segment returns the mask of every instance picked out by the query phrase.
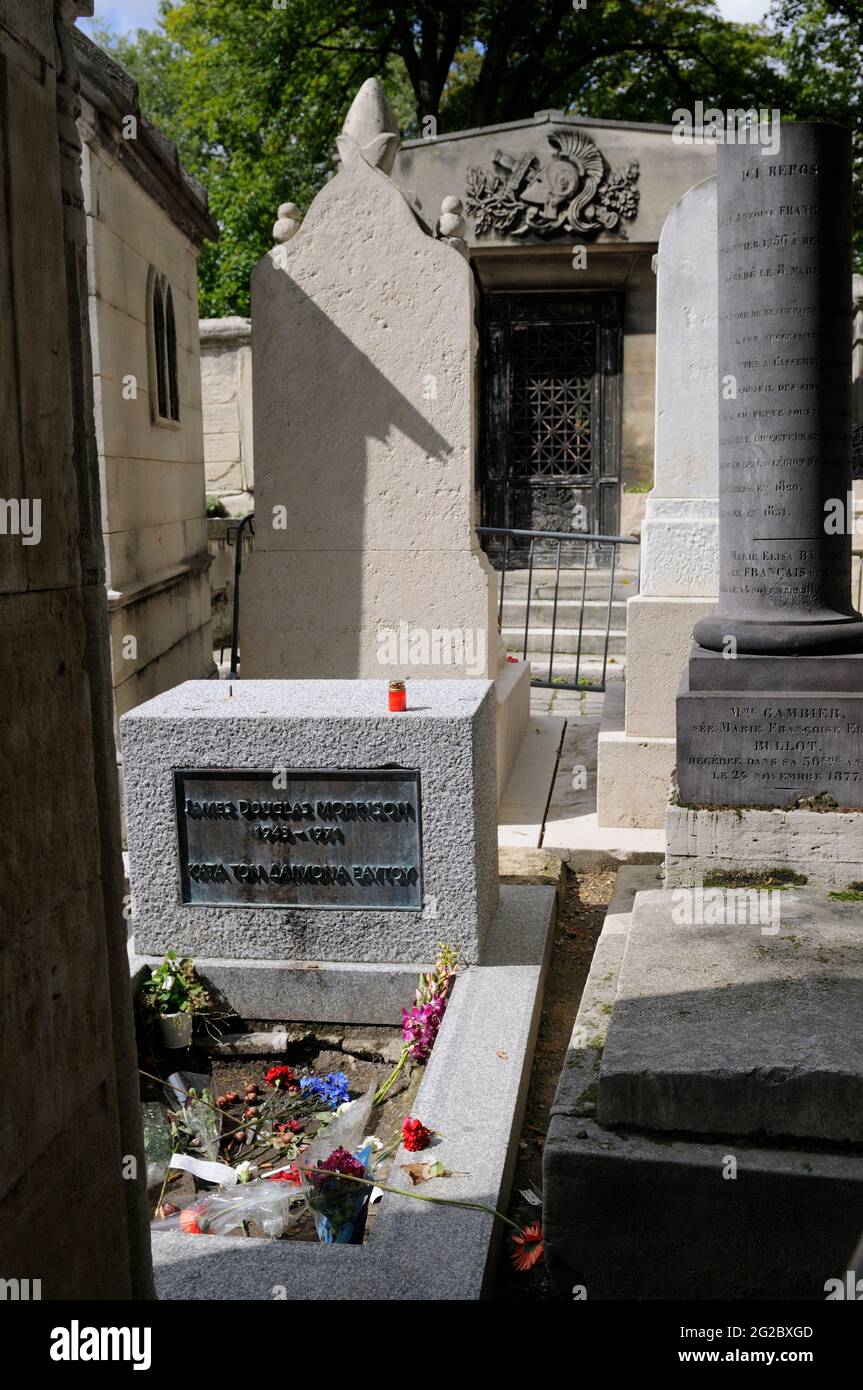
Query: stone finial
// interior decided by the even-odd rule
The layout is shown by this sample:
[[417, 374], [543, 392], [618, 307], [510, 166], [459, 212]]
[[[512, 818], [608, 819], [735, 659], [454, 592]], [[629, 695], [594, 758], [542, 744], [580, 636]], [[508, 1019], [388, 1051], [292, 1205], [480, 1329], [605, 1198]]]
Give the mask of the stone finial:
[[277, 220], [273, 228], [273, 238], [276, 243], [283, 244], [290, 240], [300, 228], [301, 216], [299, 209], [295, 204], [288, 202], [279, 206]]
[[359, 154], [367, 163], [387, 174], [391, 173], [400, 143], [397, 122], [377, 80], [371, 77], [361, 86], [350, 108], [337, 143], [342, 162], [348, 164]]
[[445, 240], [463, 255], [468, 256], [467, 244], [464, 238], [466, 226], [463, 214], [463, 204], [457, 197], [447, 196], [441, 202], [441, 213], [436, 225], [436, 235], [438, 239]]
[[442, 237], [463, 237], [466, 229], [463, 213], [463, 205], [457, 197], [448, 196], [443, 199], [441, 205], [441, 214], [437, 224], [438, 233]]

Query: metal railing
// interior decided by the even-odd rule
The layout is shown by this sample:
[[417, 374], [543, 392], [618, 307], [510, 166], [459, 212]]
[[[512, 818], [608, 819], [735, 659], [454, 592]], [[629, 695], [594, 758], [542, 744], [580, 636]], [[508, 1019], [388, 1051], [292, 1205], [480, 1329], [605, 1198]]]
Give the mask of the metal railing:
[[239, 606], [243, 548], [243, 530], [248, 526], [253, 537], [255, 533], [254, 524], [254, 511], [244, 516], [237, 524], [236, 528], [230, 528], [228, 535], [229, 544], [233, 529], [236, 549], [235, 556], [233, 602], [230, 676], [235, 679], [238, 674], [239, 644]]
[[[505, 592], [511, 549], [516, 541], [519, 555], [527, 548], [528, 554], [524, 620], [521, 647], [522, 658], [527, 659], [530, 648], [531, 610], [534, 601], [534, 577], [537, 545], [551, 550], [554, 564], [554, 584], [547, 670], [545, 675], [532, 674], [532, 684], [544, 688], [605, 691], [619, 547], [623, 545], [639, 545], [638, 538], [577, 532], [558, 532], [509, 528], [477, 527], [477, 534], [483, 537], [503, 537], [503, 545], [488, 553], [492, 563], [499, 559], [500, 588], [498, 610], [498, 625], [502, 628]], [[562, 548], [565, 544], [575, 547], [571, 562], [563, 570], [580, 575], [581, 581], [574, 672], [570, 678], [554, 674], [560, 596]], [[587, 658], [584, 649], [588, 572], [597, 578], [607, 578], [607, 599], [604, 604], [604, 634], [602, 638], [602, 664], [600, 679], [591, 680], [582, 676], [582, 660]], [[531, 666], [540, 665], [534, 655]]]
[[[638, 538], [575, 532], [558, 532], [507, 528], [477, 527], [477, 535], [503, 538], [502, 555], [490, 553], [490, 560], [500, 559], [500, 583], [497, 625], [502, 626], [506, 582], [515, 541], [519, 553], [527, 549], [527, 577], [521, 647], [523, 660], [527, 658], [530, 647], [531, 607], [535, 600], [533, 592], [537, 545], [550, 546], [554, 559], [554, 584], [547, 670], [545, 675], [532, 674], [532, 685], [563, 689], [605, 691], [617, 569], [618, 547], [638, 545]], [[580, 574], [581, 584], [574, 672], [571, 679], [554, 673], [562, 572]], [[585, 608], [589, 573], [607, 581], [607, 598], [604, 602], [604, 632], [602, 636], [602, 666], [600, 680], [585, 679], [581, 673], [585, 635]], [[237, 678], [239, 663], [239, 612], [244, 528], [248, 527], [254, 537], [254, 513], [248, 513], [233, 527], [235, 551], [230, 676]], [[562, 567], [562, 547], [573, 546], [572, 563]]]

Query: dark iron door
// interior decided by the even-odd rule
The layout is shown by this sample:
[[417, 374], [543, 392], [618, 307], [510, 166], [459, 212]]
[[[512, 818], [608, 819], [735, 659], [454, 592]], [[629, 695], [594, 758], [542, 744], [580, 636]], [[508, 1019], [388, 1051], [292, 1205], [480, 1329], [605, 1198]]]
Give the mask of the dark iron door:
[[[483, 301], [483, 426], [480, 468], [482, 525], [522, 529], [617, 534], [618, 516], [622, 342], [620, 296], [612, 293], [562, 294], [490, 294]], [[523, 547], [511, 551], [514, 563], [523, 562]], [[495, 543], [488, 548], [495, 555], [500, 549]]]

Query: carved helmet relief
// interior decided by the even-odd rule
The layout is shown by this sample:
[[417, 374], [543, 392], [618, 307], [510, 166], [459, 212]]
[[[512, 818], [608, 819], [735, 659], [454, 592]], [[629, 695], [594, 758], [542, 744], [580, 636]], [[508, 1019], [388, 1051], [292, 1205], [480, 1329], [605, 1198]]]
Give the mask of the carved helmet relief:
[[617, 172], [610, 169], [594, 141], [581, 130], [552, 131], [547, 138], [554, 154], [544, 162], [533, 153], [516, 158], [499, 149], [493, 156], [494, 171], [473, 167], [468, 170], [466, 185], [467, 210], [474, 216], [477, 235], [493, 231], [519, 237], [531, 233], [550, 236], [561, 232], [596, 233], [604, 230], [625, 233], [622, 223], [634, 219], [638, 206], [638, 163], [634, 160]]

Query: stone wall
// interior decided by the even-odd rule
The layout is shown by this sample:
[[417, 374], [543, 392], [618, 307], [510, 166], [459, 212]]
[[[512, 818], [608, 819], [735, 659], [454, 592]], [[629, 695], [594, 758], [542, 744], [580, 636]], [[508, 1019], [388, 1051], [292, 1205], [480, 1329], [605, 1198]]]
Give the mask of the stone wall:
[[[4, 655], [2, 815], [5, 882], [0, 904], [0, 986], [4, 1012], [0, 1056], [5, 1095], [0, 1145], [0, 1278], [41, 1281], [42, 1299], [152, 1297], [148, 1225], [142, 1144], [128, 974], [112, 717], [103, 546], [86, 306], [87, 276], [79, 139], [75, 122], [77, 69], [67, 24], [91, 6], [0, 0], [0, 138], [4, 167], [0, 187], [3, 388], [0, 397], [4, 523], [0, 536], [0, 627]], [[12, 524], [27, 499], [27, 527]]]
[[241, 516], [254, 509], [254, 482], [252, 436], [251, 323], [248, 319], [228, 317], [200, 320], [202, 399], [207, 495], [219, 498], [231, 516]]
[[[135, 140], [122, 138], [122, 110], [137, 109], [135, 84], [82, 36], [75, 36], [84, 74], [80, 128], [83, 139], [83, 187], [87, 226], [89, 308], [111, 635], [111, 655], [116, 716], [186, 679], [213, 674], [197, 300], [197, 259], [204, 234], [217, 231], [207, 215], [205, 197], [178, 168], [146, 160], [145, 133], [156, 135], [139, 114]], [[155, 273], [170, 287], [176, 326], [178, 419], [160, 418], [155, 381], [152, 284]]]

